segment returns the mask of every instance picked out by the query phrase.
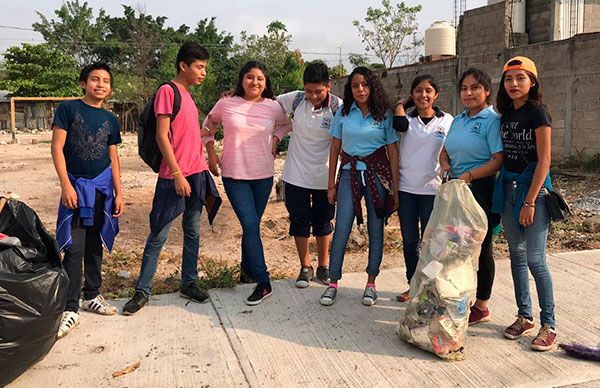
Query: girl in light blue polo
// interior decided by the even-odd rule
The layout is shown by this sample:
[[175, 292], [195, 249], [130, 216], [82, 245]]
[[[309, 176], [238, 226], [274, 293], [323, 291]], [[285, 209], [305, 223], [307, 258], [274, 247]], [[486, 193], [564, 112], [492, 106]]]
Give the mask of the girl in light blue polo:
[[468, 183], [475, 198], [488, 217], [488, 231], [482, 244], [477, 275], [477, 287], [476, 302], [470, 309], [469, 324], [490, 321], [490, 313], [488, 308], [495, 272], [492, 241], [494, 227], [499, 224], [499, 218], [491, 212], [493, 191], [497, 172], [501, 167], [503, 159], [503, 148], [500, 133], [500, 118], [490, 105], [491, 85], [490, 77], [480, 70], [471, 67], [462, 74], [459, 84], [459, 96], [466, 109], [454, 119], [447, 136], [440, 157], [440, 164], [442, 171], [449, 172], [450, 177], [463, 180]]
[[[319, 300], [322, 305], [328, 306], [334, 303], [337, 292], [337, 284], [342, 275], [342, 267], [345, 251], [355, 216], [358, 224], [362, 223], [361, 197], [365, 196], [369, 242], [368, 265], [366, 270], [368, 278], [362, 300], [362, 304], [370, 306], [376, 303], [377, 299], [375, 280], [378, 275], [383, 253], [383, 237], [384, 219], [393, 214], [398, 206], [398, 150], [397, 145], [398, 137], [392, 126], [392, 115], [388, 98], [380, 81], [370, 70], [364, 67], [357, 67], [349, 76], [344, 89], [344, 106], [336, 114], [330, 132], [333, 138], [330, 151], [328, 189], [328, 201], [333, 204], [337, 201], [336, 224], [330, 254], [330, 284]], [[336, 185], [336, 172], [338, 159], [341, 155], [341, 167]]]

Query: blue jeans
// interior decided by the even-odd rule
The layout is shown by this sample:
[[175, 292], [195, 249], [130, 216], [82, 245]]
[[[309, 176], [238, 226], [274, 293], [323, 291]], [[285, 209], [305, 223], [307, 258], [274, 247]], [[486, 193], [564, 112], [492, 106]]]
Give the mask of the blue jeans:
[[400, 203], [398, 212], [403, 242], [403, 252], [406, 268], [406, 276], [409, 283], [413, 276], [416, 269], [419, 258], [419, 245], [432, 212], [435, 195], [422, 195], [399, 191], [399, 198]]
[[[355, 217], [353, 204], [349, 170], [343, 170], [340, 178], [337, 195], [336, 223], [330, 253], [330, 277], [332, 281], [338, 281], [342, 276], [342, 269], [345, 252]], [[384, 218], [377, 218], [374, 206], [366, 187], [361, 176], [361, 171], [357, 171], [359, 181], [361, 199], [364, 195], [367, 209], [367, 226], [369, 238], [369, 242], [368, 265], [366, 271], [369, 275], [378, 276], [383, 253], [384, 222]], [[385, 193], [384, 189], [379, 180], [376, 178], [377, 190], [382, 198]]]
[[242, 227], [241, 258], [241, 268], [255, 279], [258, 283], [266, 286], [270, 286], [269, 275], [265, 261], [264, 252], [260, 232], [260, 225], [262, 216], [266, 207], [273, 184], [273, 177], [254, 180], [242, 180], [223, 177], [222, 180], [228, 198], [238, 218]]
[[[182, 219], [182, 226], [184, 234], [182, 261], [182, 275], [181, 286], [185, 287], [195, 282], [198, 276], [198, 256], [200, 240], [200, 217], [202, 209], [202, 204], [196, 196], [186, 198], [186, 207]], [[158, 260], [160, 252], [168, 237], [172, 222], [166, 225], [156, 234], [151, 232], [147, 239], [143, 254], [140, 274], [135, 287], [139, 291], [143, 291], [146, 295], [150, 295], [151, 291], [151, 283], [157, 268]]]
[[529, 269], [535, 281], [541, 313], [541, 324], [555, 327], [554, 301], [552, 279], [546, 261], [546, 245], [550, 219], [544, 200], [544, 194], [540, 193], [535, 201], [536, 207], [533, 225], [526, 227], [520, 227], [517, 220], [513, 218], [513, 209], [515, 205], [516, 187], [510, 182], [505, 185], [505, 207], [502, 216], [502, 221], [509, 249], [516, 302], [518, 307], [518, 315], [532, 319], [532, 304], [530, 296], [528, 276]]

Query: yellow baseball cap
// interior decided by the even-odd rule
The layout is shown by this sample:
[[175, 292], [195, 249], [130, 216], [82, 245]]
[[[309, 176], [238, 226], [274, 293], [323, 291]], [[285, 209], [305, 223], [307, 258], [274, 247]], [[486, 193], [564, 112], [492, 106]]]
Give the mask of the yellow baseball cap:
[[522, 56], [517, 56], [512, 58], [504, 65], [503, 69], [503, 73], [509, 70], [523, 70], [528, 72], [532, 74], [537, 78], [538, 78], [537, 68], [534, 62], [530, 59], [526, 57]]

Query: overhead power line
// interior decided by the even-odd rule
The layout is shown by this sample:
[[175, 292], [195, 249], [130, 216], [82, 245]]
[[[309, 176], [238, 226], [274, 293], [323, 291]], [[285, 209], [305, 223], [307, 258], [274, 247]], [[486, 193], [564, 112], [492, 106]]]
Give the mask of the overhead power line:
[[[51, 44], [54, 46], [60, 46], [62, 47], [71, 46], [106, 47], [111, 47], [148, 48], [157, 47], [159, 43], [150, 41], [143, 43], [113, 42], [107, 42], [87, 41], [83, 40], [78, 42], [58, 42]], [[23, 43], [46, 43], [45, 40], [37, 38], [26, 39], [4, 38], [0, 38], [0, 41], [6, 42], [8, 43], [0, 43], [0, 47], [12, 47], [11, 42], [15, 45]], [[348, 57], [353, 52], [343, 53], [339, 51], [333, 52], [304, 51], [296, 49], [296, 50], [291, 49], [290, 51], [296, 51], [304, 55], [341, 56]], [[232, 45], [220, 44], [203, 44], [204, 47], [208, 49], [232, 48]], [[25, 27], [16, 26], [0, 25], [0, 28], [9, 29], [28, 31], [35, 31], [34, 29]], [[363, 56], [373, 58], [378, 58], [376, 55], [368, 53], [364, 53]], [[169, 44], [176, 45], [176, 43], [167, 43]]]
[[0, 25], [0, 28], [9, 29], [21, 30], [30, 31], [36, 31], [30, 28], [20, 27], [16, 26], [12, 26]]

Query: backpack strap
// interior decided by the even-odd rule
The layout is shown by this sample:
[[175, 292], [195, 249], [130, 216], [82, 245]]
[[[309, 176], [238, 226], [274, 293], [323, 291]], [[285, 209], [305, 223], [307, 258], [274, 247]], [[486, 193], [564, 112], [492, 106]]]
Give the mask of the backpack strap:
[[339, 98], [330, 94], [329, 96], [330, 100], [330, 108], [333, 114], [333, 116], [335, 116], [337, 111], [339, 108]]
[[177, 86], [171, 81], [168, 81], [164, 83], [160, 86], [168, 84], [173, 90], [174, 94], [174, 97], [173, 108], [172, 113], [170, 118], [171, 120], [171, 124], [176, 117], [181, 107], [181, 94]]
[[293, 101], [292, 106], [292, 111], [290, 115], [290, 119], [293, 119], [295, 112], [298, 107], [305, 97], [305, 92], [303, 91], [299, 91], [296, 95]]

